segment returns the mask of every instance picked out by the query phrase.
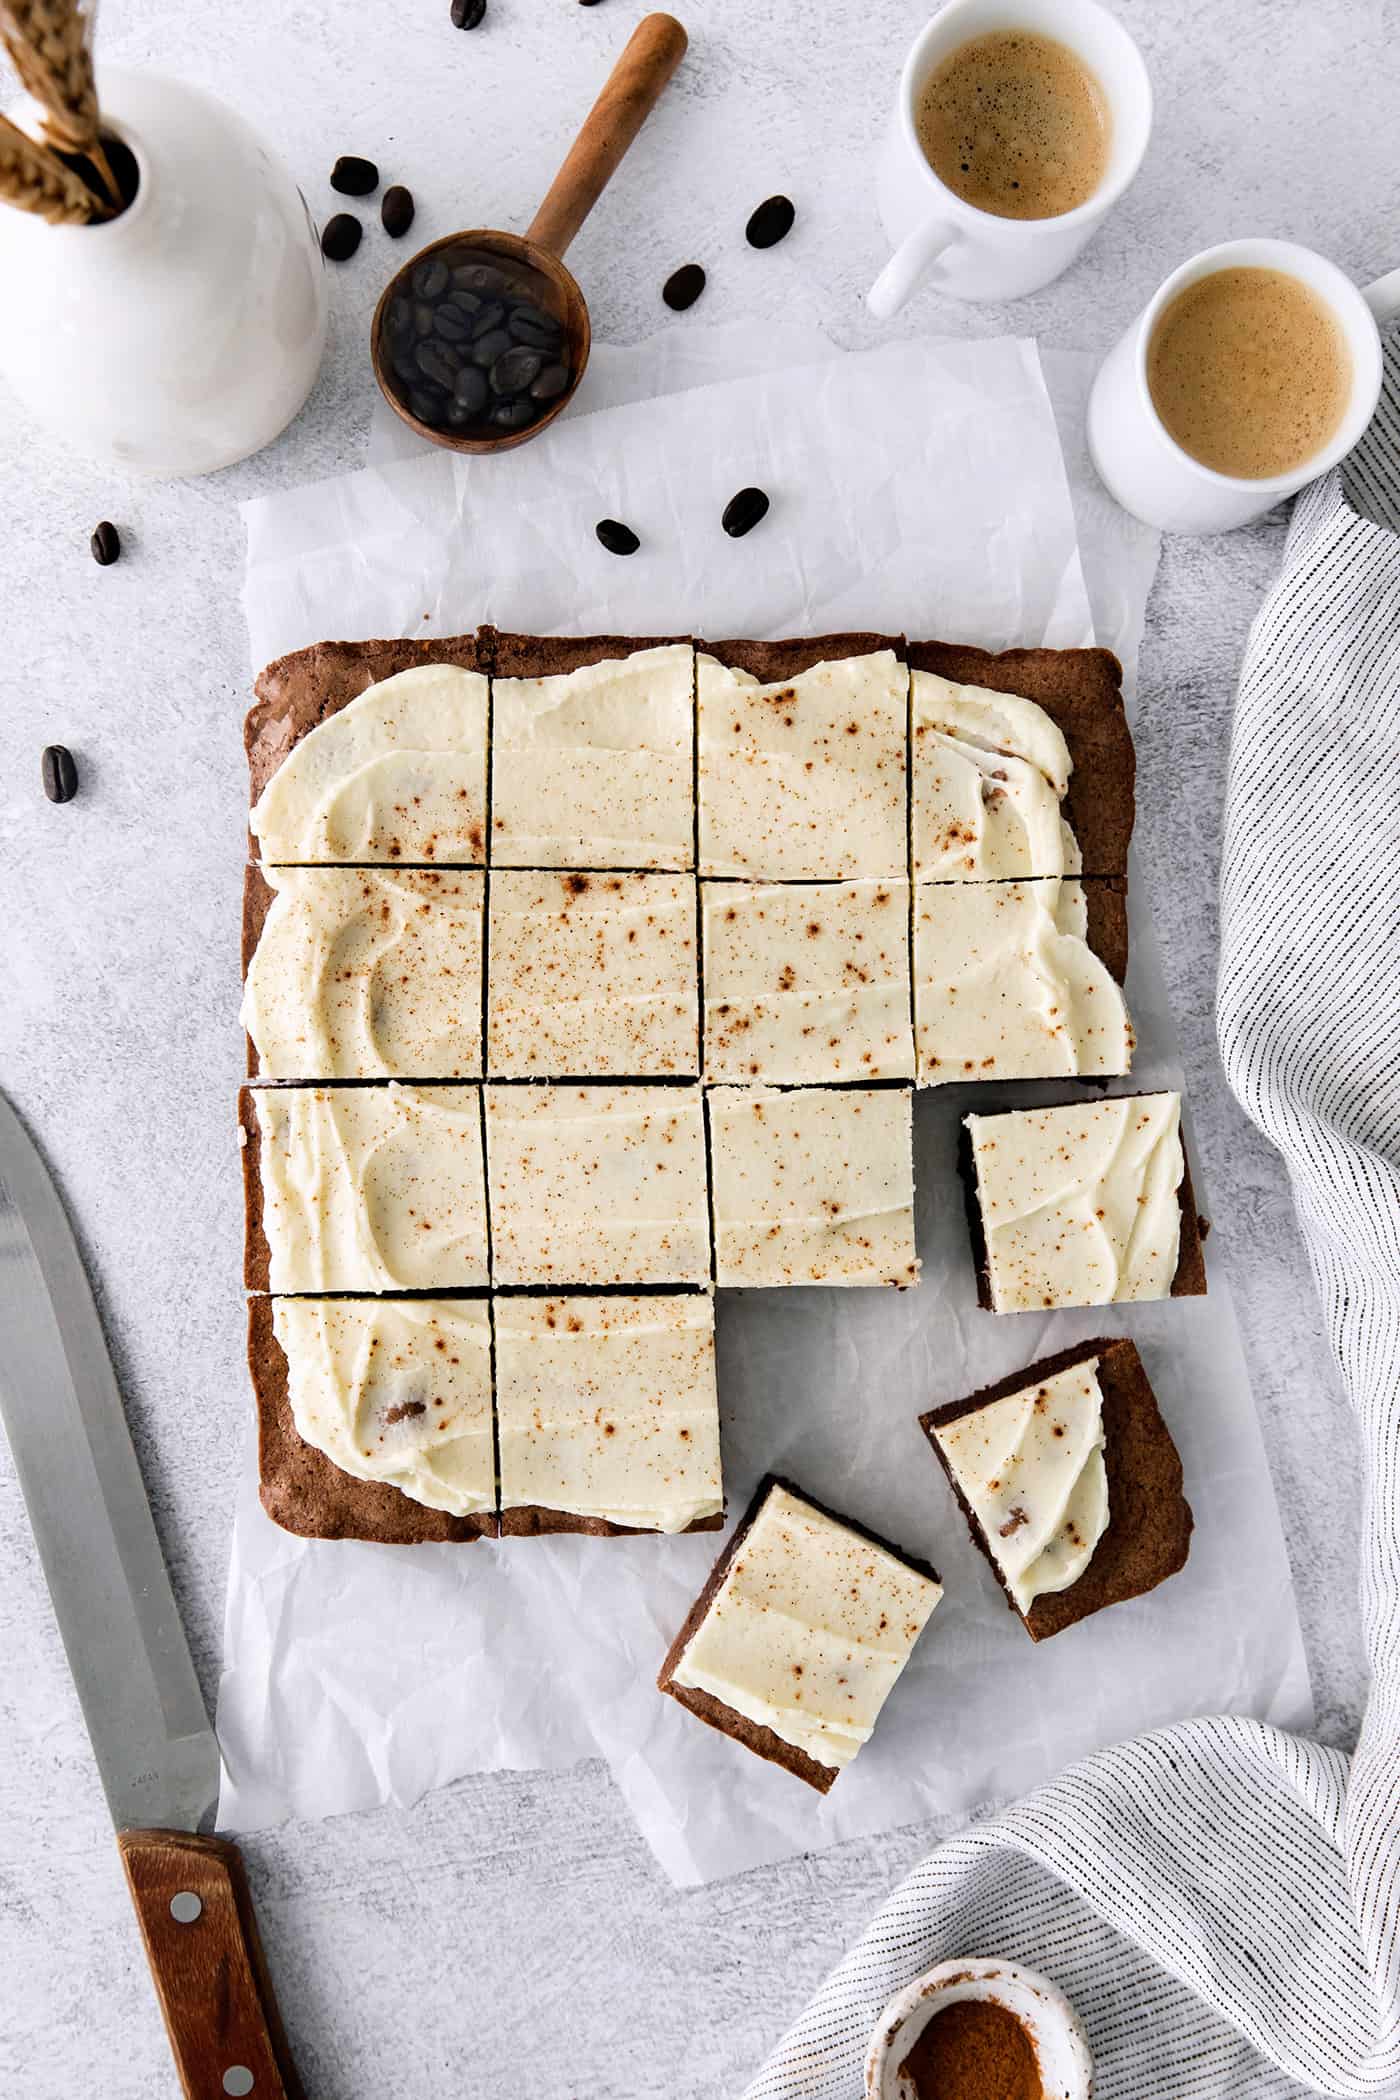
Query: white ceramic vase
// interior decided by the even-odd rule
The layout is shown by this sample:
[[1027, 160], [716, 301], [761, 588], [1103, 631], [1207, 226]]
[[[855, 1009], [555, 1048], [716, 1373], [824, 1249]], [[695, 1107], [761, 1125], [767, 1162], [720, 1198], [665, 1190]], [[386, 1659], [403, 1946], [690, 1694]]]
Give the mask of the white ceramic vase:
[[319, 370], [328, 320], [324, 267], [309, 209], [287, 171], [250, 126], [206, 91], [152, 73], [102, 69], [97, 83], [104, 123], [134, 154], [141, 175], [137, 195], [122, 216], [89, 226], [52, 227], [27, 214], [0, 206], [0, 372], [38, 419], [78, 452], [133, 473], [169, 477], [201, 475], [245, 458], [276, 438], [303, 405]]

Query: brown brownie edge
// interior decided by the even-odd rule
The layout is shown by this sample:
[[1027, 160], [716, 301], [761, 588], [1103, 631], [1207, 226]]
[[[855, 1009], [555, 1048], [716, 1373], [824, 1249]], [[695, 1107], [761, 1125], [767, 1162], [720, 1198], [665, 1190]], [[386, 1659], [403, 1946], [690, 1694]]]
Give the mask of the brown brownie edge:
[[[268, 916], [276, 895], [257, 862], [251, 861], [246, 865], [243, 898], [241, 936], [241, 974], [245, 982]], [[258, 1054], [251, 1037], [245, 1034], [247, 1076], [256, 1077], [260, 1068]]]
[[749, 1719], [710, 1694], [674, 1683], [673, 1674], [690, 1639], [706, 1616], [734, 1558], [773, 1488], [781, 1488], [838, 1524], [868, 1540], [936, 1583], [939, 1578], [932, 1567], [854, 1520], [830, 1508], [783, 1476], [769, 1473], [760, 1482], [751, 1501], [714, 1566], [667, 1653], [657, 1679], [657, 1687], [716, 1730], [731, 1737], [765, 1760], [781, 1767], [826, 1794], [839, 1776], [839, 1768], [824, 1766], [767, 1727]]
[[765, 685], [795, 677], [819, 663], [876, 653], [891, 648], [902, 660], [907, 660], [907, 647], [904, 636], [857, 631], [805, 638], [789, 638], [766, 642], [738, 639], [696, 642], [698, 652], [711, 656], [727, 667], [747, 672]]
[[244, 1285], [249, 1292], [264, 1293], [270, 1289], [270, 1250], [263, 1223], [263, 1196], [260, 1165], [261, 1132], [252, 1088], [245, 1086], [238, 1091], [238, 1123], [245, 1205], [244, 1254]]
[[1081, 886], [1085, 895], [1087, 919], [1086, 937], [1089, 948], [1101, 960], [1120, 986], [1125, 982], [1129, 957], [1129, 929], [1126, 880], [1119, 878], [1090, 878], [1082, 879]]
[[[1147, 1593], [1180, 1569], [1187, 1560], [1194, 1518], [1183, 1493], [1182, 1464], [1135, 1345], [1127, 1338], [1095, 1338], [1038, 1361], [967, 1397], [922, 1414], [919, 1422], [954, 1491], [970, 1531], [1031, 1639], [1041, 1641], [1107, 1606]], [[935, 1432], [988, 1404], [1042, 1382], [1091, 1358], [1098, 1358], [1103, 1411], [1110, 1522], [1081, 1577], [1066, 1590], [1036, 1597], [1028, 1613], [1020, 1613], [984, 1531], [954, 1474]]]
[[605, 634], [582, 637], [542, 637], [484, 628], [479, 637], [496, 678], [535, 678], [562, 675], [602, 662], [620, 660], [638, 652], [678, 643], [694, 647], [691, 636], [637, 637]]
[[519, 1504], [501, 1510], [500, 1530], [502, 1536], [533, 1537], [560, 1534], [580, 1534], [599, 1537], [648, 1537], [659, 1538], [697, 1532], [714, 1532], [723, 1528], [723, 1512], [697, 1519], [678, 1534], [662, 1533], [649, 1528], [619, 1525], [600, 1517], [559, 1510], [543, 1505]]
[[248, 1362], [257, 1407], [260, 1500], [271, 1519], [286, 1531], [308, 1538], [355, 1539], [382, 1544], [466, 1543], [497, 1535], [498, 1519], [489, 1511], [459, 1518], [419, 1503], [387, 1482], [362, 1482], [341, 1471], [326, 1455], [304, 1441], [297, 1428], [290, 1404], [287, 1359], [275, 1332], [273, 1299], [255, 1296], [248, 1302]]

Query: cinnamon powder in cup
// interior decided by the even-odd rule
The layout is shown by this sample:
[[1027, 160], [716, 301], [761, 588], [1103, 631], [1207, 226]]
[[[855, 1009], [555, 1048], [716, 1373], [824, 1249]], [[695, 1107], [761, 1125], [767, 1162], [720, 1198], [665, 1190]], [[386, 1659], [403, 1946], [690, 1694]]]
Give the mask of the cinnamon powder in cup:
[[1045, 2100], [1038, 2055], [1031, 2035], [1019, 2019], [1002, 2005], [986, 1999], [963, 1999], [942, 2009], [927, 2023], [900, 2066], [903, 2076], [911, 2082], [920, 2100]]

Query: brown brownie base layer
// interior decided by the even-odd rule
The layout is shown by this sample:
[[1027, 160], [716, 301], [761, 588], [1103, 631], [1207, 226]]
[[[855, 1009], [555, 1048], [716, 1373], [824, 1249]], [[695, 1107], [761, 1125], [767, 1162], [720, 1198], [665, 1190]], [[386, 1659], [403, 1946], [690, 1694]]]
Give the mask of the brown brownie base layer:
[[502, 1536], [533, 1537], [561, 1534], [579, 1534], [606, 1538], [638, 1536], [660, 1538], [694, 1532], [714, 1532], [723, 1528], [723, 1513], [695, 1520], [680, 1534], [662, 1533], [649, 1528], [623, 1526], [599, 1517], [558, 1510], [540, 1505], [515, 1505], [501, 1510], [500, 1527]]
[[264, 1229], [260, 1153], [261, 1135], [252, 1088], [242, 1087], [238, 1093], [238, 1126], [243, 1178], [245, 1222], [244, 1237], [244, 1286], [249, 1292], [264, 1293], [270, 1290], [270, 1248]]
[[[245, 981], [276, 894], [257, 863], [250, 861], [246, 866], [243, 898], [241, 936], [241, 974]], [[246, 1056], [246, 1071], [250, 1078], [258, 1075], [260, 1067], [257, 1051], [251, 1037], [245, 1034]]]
[[692, 646], [691, 636], [634, 637], [618, 635], [598, 635], [583, 637], [537, 637], [484, 627], [478, 635], [478, 645], [494, 677], [530, 679], [567, 674], [602, 662], [625, 658], [637, 652], [677, 643]]
[[1074, 767], [1063, 809], [1079, 843], [1085, 875], [1124, 878], [1135, 815], [1135, 753], [1121, 691], [1122, 668], [1116, 656], [1104, 649], [1016, 649], [994, 654], [974, 647], [933, 641], [909, 642], [906, 656], [912, 670], [929, 671], [956, 682], [1019, 695], [1039, 704], [1064, 733]]
[[1087, 924], [1086, 935], [1087, 943], [1120, 985], [1125, 981], [1129, 957], [1129, 930], [1126, 880], [1089, 878], [1081, 881], [1086, 901]]
[[[1174, 1297], [1207, 1295], [1208, 1289], [1203, 1242], [1210, 1226], [1200, 1218], [1195, 1201], [1189, 1160], [1183, 1140], [1183, 1179], [1178, 1193], [1181, 1215], [1178, 1261], [1169, 1296]], [[977, 1278], [979, 1308], [995, 1313], [992, 1300], [987, 1251], [971, 1137], [964, 1120], [959, 1126], [958, 1165]], [[989, 1108], [970, 1111], [979, 1115], [1006, 1112]]]
[[[771, 1473], [761, 1480], [750, 1503], [670, 1647], [657, 1678], [657, 1687], [719, 1732], [731, 1737], [765, 1760], [778, 1765], [820, 1792], [827, 1793], [840, 1775], [840, 1769], [823, 1765], [770, 1729], [746, 1717], [711, 1694], [675, 1683], [674, 1674], [688, 1643], [704, 1619], [734, 1559], [772, 1488], [780, 1487], [833, 1521], [871, 1542], [936, 1583], [939, 1579], [933, 1568], [852, 1519], [828, 1507], [783, 1476]], [[796, 673], [778, 672], [779, 677]]]
[[[1187, 1560], [1194, 1519], [1184, 1495], [1181, 1462], [1134, 1343], [1126, 1339], [1094, 1339], [1035, 1363], [968, 1397], [921, 1415], [920, 1424], [949, 1479], [973, 1537], [1032, 1639], [1041, 1641], [1108, 1606], [1146, 1593], [1180, 1570]], [[1021, 1613], [979, 1521], [963, 1493], [935, 1433], [996, 1400], [1018, 1393], [1096, 1356], [1099, 1361], [1110, 1521], [1083, 1574], [1067, 1589], [1035, 1598], [1028, 1612]]]
[[384, 1544], [465, 1543], [498, 1535], [498, 1518], [490, 1511], [459, 1518], [424, 1506], [388, 1483], [357, 1481], [299, 1435], [290, 1405], [287, 1359], [275, 1332], [272, 1299], [254, 1296], [248, 1304], [248, 1362], [257, 1405], [260, 1499], [269, 1516], [284, 1530], [306, 1538], [355, 1539]]
[[747, 672], [763, 684], [772, 684], [793, 678], [820, 663], [867, 655], [889, 648], [906, 661], [908, 646], [903, 636], [855, 631], [807, 638], [793, 638], [764, 642], [739, 639], [697, 642], [696, 648], [730, 668]]

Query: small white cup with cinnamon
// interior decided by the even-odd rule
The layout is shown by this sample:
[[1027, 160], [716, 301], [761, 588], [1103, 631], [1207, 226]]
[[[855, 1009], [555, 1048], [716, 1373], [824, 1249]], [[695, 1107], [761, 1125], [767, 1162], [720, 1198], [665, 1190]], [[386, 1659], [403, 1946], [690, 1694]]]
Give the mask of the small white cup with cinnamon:
[[1093, 2074], [1087, 2039], [1072, 2006], [1056, 1986], [1038, 1973], [1003, 1959], [967, 1959], [944, 1962], [920, 1976], [886, 2006], [872, 2037], [865, 2073], [866, 2100], [929, 2100], [929, 2094], [955, 2089], [950, 2082], [964, 2056], [970, 2068], [979, 2054], [984, 2068], [989, 2051], [1004, 2066], [1008, 2089], [1026, 2093], [1027, 2100], [1092, 2100]]

